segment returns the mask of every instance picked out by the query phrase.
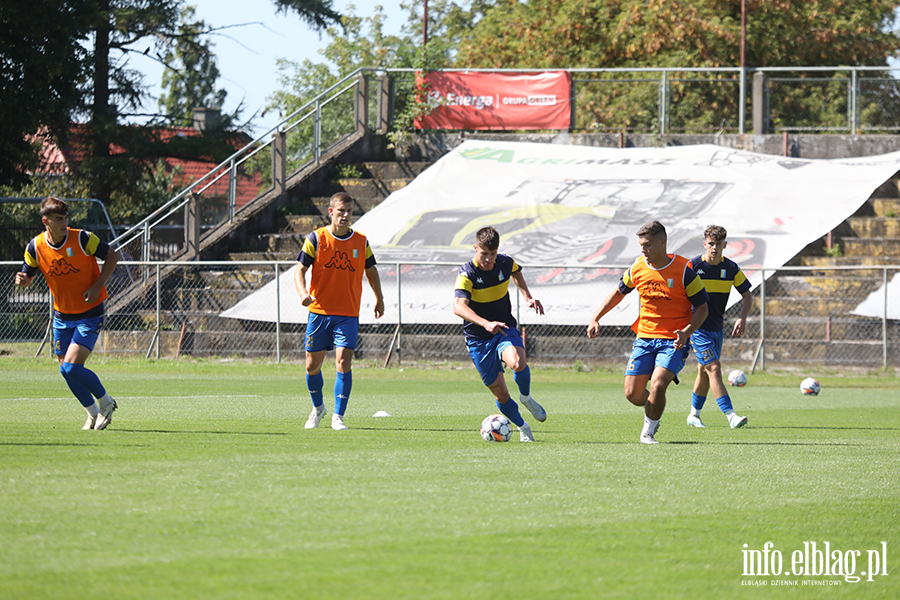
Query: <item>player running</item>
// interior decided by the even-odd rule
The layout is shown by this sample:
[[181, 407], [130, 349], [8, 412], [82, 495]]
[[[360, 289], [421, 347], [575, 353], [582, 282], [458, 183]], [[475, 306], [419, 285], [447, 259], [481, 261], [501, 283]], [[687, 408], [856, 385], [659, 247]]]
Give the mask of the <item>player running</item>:
[[727, 231], [719, 225], [710, 225], [705, 229], [704, 236], [705, 253], [691, 259], [691, 267], [701, 279], [709, 296], [709, 316], [690, 337], [698, 363], [698, 373], [693, 387], [691, 411], [687, 418], [687, 425], [701, 428], [706, 427], [699, 416], [710, 391], [727, 419], [731, 428], [740, 428], [747, 424], [748, 418], [736, 415], [722, 378], [720, 359], [724, 335], [724, 316], [731, 288], [735, 287], [742, 297], [742, 310], [732, 330], [732, 336], [737, 337], [743, 335], [747, 317], [751, 307], [751, 286], [738, 265], [723, 255], [726, 245]]
[[492, 227], [484, 227], [476, 232], [475, 257], [459, 269], [454, 296], [454, 314], [465, 320], [464, 332], [469, 353], [484, 383], [492, 393], [499, 409], [520, 430], [520, 442], [534, 442], [532, 429], [521, 415], [517, 403], [511, 399], [504, 377], [504, 362], [514, 373], [514, 380], [520, 392], [520, 402], [525, 405], [538, 422], [543, 422], [547, 419], [546, 410], [530, 396], [531, 373], [526, 361], [524, 345], [512, 312], [508, 286], [511, 278], [529, 306], [542, 316], [544, 312], [541, 302], [532, 297], [519, 266], [512, 257], [498, 253], [501, 235]]
[[[84, 366], [91, 354], [104, 322], [104, 301], [109, 297], [104, 285], [114, 271], [119, 259], [119, 253], [92, 233], [68, 227], [68, 205], [58, 198], [48, 197], [41, 202], [40, 213], [45, 231], [32, 239], [26, 247], [22, 269], [15, 276], [15, 284], [23, 288], [29, 286], [38, 271], [42, 272], [53, 295], [54, 307], [52, 326], [53, 330], [54, 350], [60, 365], [60, 371], [70, 389], [89, 414], [82, 430], [104, 430], [110, 423], [117, 404], [109, 395], [95, 373]], [[101, 270], [98, 264], [98, 258], [105, 261]]]
[[599, 320], [622, 301], [625, 295], [637, 288], [641, 303], [639, 315], [632, 327], [637, 336], [625, 374], [624, 390], [626, 398], [633, 404], [645, 408], [645, 420], [639, 440], [645, 444], [657, 444], [655, 437], [666, 403], [666, 389], [683, 367], [690, 348], [690, 336], [706, 318], [708, 297], [701, 281], [690, 267], [688, 259], [667, 252], [667, 235], [664, 226], [656, 220], [638, 229], [637, 235], [643, 256], [624, 272], [617, 288], [612, 291], [593, 315], [587, 328], [587, 336], [592, 339], [599, 334]]
[[[317, 428], [326, 411], [323, 399], [323, 378], [321, 370], [327, 351], [336, 348], [336, 380], [334, 386], [335, 403], [331, 426], [335, 430], [348, 430], [343, 420], [352, 387], [352, 361], [358, 338], [363, 273], [376, 297], [374, 312], [376, 320], [384, 314], [384, 300], [375, 258], [365, 236], [350, 228], [352, 209], [352, 199], [348, 194], [341, 192], [332, 196], [328, 210], [331, 223], [310, 233], [297, 257], [299, 264], [295, 272], [295, 285], [303, 306], [307, 307], [309, 312], [306, 334], [306, 374], [307, 385], [313, 404], [313, 409], [305, 425], [306, 429]], [[310, 284], [307, 290], [306, 273], [311, 270]]]

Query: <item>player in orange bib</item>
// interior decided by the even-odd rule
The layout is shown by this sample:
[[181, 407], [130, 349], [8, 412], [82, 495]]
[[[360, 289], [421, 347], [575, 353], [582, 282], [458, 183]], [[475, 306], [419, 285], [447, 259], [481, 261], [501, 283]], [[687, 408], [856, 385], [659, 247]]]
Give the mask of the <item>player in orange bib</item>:
[[[96, 374], [84, 366], [91, 353], [104, 323], [104, 302], [108, 296], [104, 286], [116, 267], [119, 257], [119, 253], [90, 232], [68, 228], [68, 204], [56, 198], [49, 197], [41, 202], [40, 212], [45, 231], [34, 238], [26, 248], [23, 267], [15, 276], [15, 284], [21, 287], [29, 286], [37, 272], [42, 272], [52, 293], [54, 302], [53, 328], [55, 353], [60, 365], [60, 371], [70, 389], [89, 414], [83, 430], [102, 430], [108, 426], [117, 407], [115, 400], [109, 396]], [[98, 266], [97, 257], [105, 261], [102, 269]]]
[[[359, 320], [362, 292], [362, 280], [364, 273], [376, 298], [375, 317], [380, 318], [384, 313], [384, 300], [375, 258], [364, 235], [350, 228], [352, 209], [352, 197], [342, 192], [332, 196], [328, 210], [331, 223], [310, 233], [297, 258], [299, 263], [295, 271], [295, 285], [303, 306], [307, 307], [309, 315], [306, 333], [306, 359], [307, 385], [313, 404], [313, 409], [305, 425], [307, 429], [317, 428], [326, 411], [322, 391], [324, 384], [321, 369], [327, 351], [336, 348], [336, 379], [334, 387], [335, 406], [331, 427], [336, 430], [348, 429], [343, 420], [352, 387], [352, 361], [358, 338]], [[310, 284], [307, 289], [306, 275], [311, 270]]]
[[702, 282], [690, 267], [688, 259], [667, 252], [667, 236], [664, 226], [656, 220], [638, 229], [637, 236], [643, 254], [623, 275], [618, 287], [610, 293], [592, 317], [587, 329], [588, 338], [595, 338], [599, 332], [599, 320], [622, 301], [625, 295], [636, 288], [640, 296], [641, 304], [639, 316], [632, 327], [637, 336], [625, 375], [625, 396], [632, 403], [645, 409], [645, 417], [640, 439], [644, 444], [656, 444], [655, 435], [665, 408], [667, 388], [683, 367], [690, 348], [690, 336], [704, 321], [708, 314], [708, 296]]

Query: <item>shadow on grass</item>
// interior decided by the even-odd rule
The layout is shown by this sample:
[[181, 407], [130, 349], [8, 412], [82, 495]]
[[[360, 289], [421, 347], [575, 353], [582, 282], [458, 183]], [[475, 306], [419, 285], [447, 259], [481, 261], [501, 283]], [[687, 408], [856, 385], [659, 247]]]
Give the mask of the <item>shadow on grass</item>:
[[121, 429], [117, 429], [114, 431], [125, 433], [142, 433], [165, 434], [181, 434], [196, 435], [201, 434], [224, 435], [238, 435], [261, 436], [286, 436], [292, 434], [284, 432], [260, 432], [238, 431], [217, 431], [179, 430], [169, 430], [149, 429], [145, 430]]

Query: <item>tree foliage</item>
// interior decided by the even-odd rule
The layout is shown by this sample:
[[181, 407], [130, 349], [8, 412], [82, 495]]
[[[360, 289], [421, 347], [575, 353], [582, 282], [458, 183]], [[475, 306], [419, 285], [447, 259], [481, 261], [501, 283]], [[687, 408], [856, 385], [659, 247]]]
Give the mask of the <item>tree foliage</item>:
[[37, 167], [40, 140], [46, 136], [66, 140], [73, 107], [79, 105], [81, 97], [79, 84], [85, 74], [86, 50], [77, 42], [89, 33], [94, 12], [93, 3], [87, 0], [58, 1], [54, 0], [34, 0], [27, 2], [0, 2], [0, 183], [23, 185], [28, 181], [27, 172]]
[[167, 120], [175, 125], [190, 127], [193, 122], [193, 108], [198, 107], [221, 109], [227, 94], [224, 89], [216, 89], [219, 72], [210, 41], [202, 36], [210, 30], [205, 21], [195, 21], [195, 7], [186, 5], [182, 10], [178, 36], [167, 50], [163, 60], [167, 67], [163, 74], [162, 85], [164, 91], [159, 100], [159, 105]]
[[[214, 30], [201, 23], [184, 23], [180, 20], [185, 0], [32, 0], [31, 2], [0, 2], [0, 179], [0, 184], [25, 185], [37, 163], [39, 146], [31, 136], [43, 131], [61, 144], [70, 143], [85, 153], [76, 176], [94, 198], [131, 205], [140, 204], [147, 193], [147, 180], [157, 168], [159, 157], [214, 158], [229, 138], [226, 121], [220, 129], [186, 140], [163, 141], [155, 132], [164, 119], [145, 108], [150, 96], [141, 74], [130, 66], [129, 58], [141, 53], [165, 64], [172, 61], [181, 78], [172, 78], [166, 101], [181, 109], [193, 103], [220, 102], [221, 94], [213, 90], [217, 71], [206, 36]], [[319, 29], [340, 19], [330, 0], [271, 0], [280, 11], [294, 14]], [[123, 123], [127, 118], [153, 118], [153, 125], [139, 126]], [[73, 120], [86, 124], [71, 135]]]
[[[484, 14], [461, 44], [456, 65], [474, 67], [519, 67], [526, 68], [678, 66], [685, 67], [740, 66], [741, 0], [526, 0], [498, 0], [492, 7], [481, 10]], [[881, 65], [898, 51], [896, 0], [814, 0], [800, 3], [787, 0], [748, 0], [747, 5], [747, 62], [749, 67], [827, 65]]]

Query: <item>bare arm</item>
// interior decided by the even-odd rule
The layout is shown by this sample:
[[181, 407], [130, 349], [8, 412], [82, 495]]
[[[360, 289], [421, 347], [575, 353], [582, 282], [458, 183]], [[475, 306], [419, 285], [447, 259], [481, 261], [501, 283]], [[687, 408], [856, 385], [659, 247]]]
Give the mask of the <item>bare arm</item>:
[[537, 314], [544, 315], [544, 308], [539, 300], [532, 298], [526, 282], [521, 271], [517, 271], [511, 276], [515, 284], [524, 298], [526, 299], [526, 303], [528, 307], [534, 309]]
[[375, 319], [380, 318], [384, 313], [384, 302], [379, 273], [375, 265], [366, 269], [365, 270], [366, 278], [372, 290], [376, 297], [376, 304], [374, 309]]
[[621, 302], [621, 300], [625, 297], [617, 287], [609, 294], [600, 306], [591, 317], [587, 330], [587, 336], [594, 339], [599, 333], [599, 320]]
[[314, 298], [309, 294], [306, 283], [306, 274], [309, 269], [309, 267], [298, 262], [294, 277], [295, 286], [301, 301], [302, 306], [307, 307], [314, 301]]
[[750, 291], [748, 291], [742, 294], [742, 309], [739, 317], [735, 323], [732, 334], [735, 337], [740, 337], [745, 333], [746, 321], [752, 306], [752, 297]]
[[674, 344], [674, 349], [679, 349], [685, 346], [691, 335], [706, 319], [709, 313], [707, 303], [704, 302], [702, 305], [695, 307], [694, 313], [689, 325], [685, 328], [674, 332], [676, 336]]
[[96, 301], [99, 297], [101, 291], [116, 267], [120, 257], [119, 253], [116, 249], [110, 248], [108, 252], [98, 278], [84, 293], [83, 296], [86, 303], [91, 303]]

